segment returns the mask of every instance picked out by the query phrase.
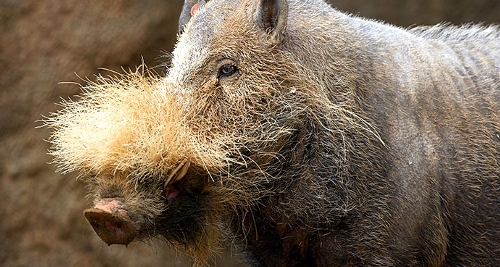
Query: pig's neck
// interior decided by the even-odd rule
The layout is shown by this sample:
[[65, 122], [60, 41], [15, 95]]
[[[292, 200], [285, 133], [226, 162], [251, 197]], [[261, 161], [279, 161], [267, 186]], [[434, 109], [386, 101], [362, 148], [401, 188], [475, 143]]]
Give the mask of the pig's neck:
[[[383, 167], [376, 163], [382, 163], [376, 151], [380, 151], [380, 143], [375, 136], [368, 138], [368, 133], [356, 128], [348, 129], [337, 133], [325, 130], [325, 127], [333, 127], [332, 121], [303, 118], [304, 123], [290, 140], [291, 144], [280, 152], [281, 158], [289, 161], [278, 163], [280, 178], [270, 185], [276, 194], [262, 198], [255, 206], [243, 208], [238, 214], [244, 214], [242, 218], [236, 215], [230, 225], [232, 232], [241, 239], [246, 249], [251, 252], [253, 259], [264, 266], [317, 266], [312, 259], [321, 253], [331, 254], [331, 263], [348, 264], [355, 264], [359, 260], [349, 255], [349, 241], [358, 238], [351, 228], [363, 223], [361, 217], [377, 212], [379, 201], [387, 201], [379, 196], [370, 195], [369, 189], [384, 195], [390, 189], [390, 185], [383, 179]], [[361, 240], [352, 242], [350, 244], [362, 245]], [[313, 113], [324, 114], [325, 110], [318, 110]], [[334, 247], [323, 247], [323, 242], [327, 243]], [[335, 242], [324, 242], [335, 238]], [[347, 152], [347, 148], [355, 153]]]
[[[362, 73], [370, 65], [370, 50], [363, 38], [355, 37], [364, 26], [362, 20], [349, 27], [347, 21], [358, 19], [331, 11], [324, 14], [338, 18], [331, 23], [303, 23], [300, 19], [322, 20], [320, 15], [310, 19], [300, 15], [290, 21], [289, 34], [283, 46], [306, 70], [313, 73], [325, 95], [325, 106], [349, 104], [347, 113], [342, 114], [327, 108], [313, 107], [312, 116], [324, 115], [324, 120], [305, 118], [295, 137], [289, 139], [298, 144], [287, 151], [281, 151], [280, 155], [291, 161], [279, 164], [283, 184], [272, 184], [277, 194], [264, 199], [249, 212], [245, 212], [246, 207], [238, 214], [247, 214], [231, 223], [232, 231], [243, 239], [243, 243], [253, 256], [254, 260], [264, 266], [321, 266], [313, 258], [326, 258], [330, 261], [323, 266], [357, 266], [361, 261], [349, 253], [368, 242], [351, 230], [364, 223], [361, 217], [379, 213], [383, 203], [392, 201], [387, 199], [392, 185], [385, 180], [383, 154], [387, 151], [366, 117], [367, 107], [361, 105], [369, 78]], [[374, 231], [374, 238], [384, 233]], [[312, 29], [307, 25], [322, 25]], [[342, 131], [329, 131], [340, 127]], [[350, 111], [356, 116], [347, 117]], [[366, 248], [369, 252], [375, 248]], [[320, 254], [328, 256], [315, 257]]]

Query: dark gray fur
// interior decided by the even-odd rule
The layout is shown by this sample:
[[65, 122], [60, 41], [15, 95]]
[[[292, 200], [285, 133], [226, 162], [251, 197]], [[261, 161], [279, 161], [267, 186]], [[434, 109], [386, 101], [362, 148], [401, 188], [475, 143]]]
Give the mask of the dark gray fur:
[[[361, 166], [347, 166], [344, 173], [339, 166], [329, 166], [339, 161], [322, 154], [338, 153], [322, 147], [335, 148], [342, 144], [338, 137], [330, 138], [304, 124], [301, 130], [321, 141], [303, 145], [312, 147], [314, 160], [300, 160], [303, 169], [314, 163], [322, 165], [306, 175], [334, 191], [336, 181], [347, 180], [349, 185], [344, 197], [336, 194], [338, 200], [352, 200], [342, 215], [338, 210], [342, 203], [326, 202], [315, 207], [308, 203], [280, 197], [281, 205], [271, 198], [268, 205], [276, 205], [270, 210], [253, 207], [255, 229], [245, 234], [247, 247], [262, 266], [500, 266], [500, 136], [500, 32], [496, 26], [487, 27], [471, 25], [460, 27], [441, 25], [407, 30], [341, 13], [319, 0], [290, 1], [287, 8], [281, 1], [263, 1], [277, 5], [277, 10], [288, 11], [287, 19], [279, 29], [284, 31], [283, 41], [272, 39], [275, 29], [259, 26], [270, 35], [268, 40], [263, 39], [262, 46], [275, 45], [278, 52], [283, 51], [304, 68], [311, 79], [320, 84], [330, 103], [349, 103], [377, 132], [380, 142], [373, 136], [364, 144], [361, 137], [349, 136], [347, 156], [358, 165], [372, 161], [367, 171]], [[243, 17], [239, 20], [232, 17], [242, 1], [212, 0], [195, 17], [177, 46], [188, 54], [192, 61], [174, 51], [174, 65], [170, 72], [173, 83], [190, 91], [204, 84], [203, 78], [186, 83], [176, 82], [196, 76], [200, 63], [218, 55], [203, 49], [220, 42], [236, 55], [244, 52], [236, 45], [240, 39], [230, 37], [234, 27], [247, 27], [256, 21]], [[300, 182], [302, 170], [290, 167], [289, 171], [282, 170], [279, 174], [283, 180], [296, 185], [286, 189], [298, 195], [311, 193]], [[316, 213], [312, 218], [302, 218], [300, 212], [307, 207]], [[291, 222], [280, 222], [276, 213], [296, 218]], [[285, 157], [295, 157], [285, 149], [278, 152]], [[285, 232], [278, 229], [280, 223], [289, 226]], [[295, 245], [288, 244], [286, 239], [297, 239]], [[307, 230], [308, 223], [320, 228]], [[301, 196], [301, 201], [308, 202], [307, 197]], [[224, 24], [224, 20], [230, 20], [232, 24]], [[324, 225], [314, 219], [325, 220]], [[239, 222], [232, 229], [240, 229]]]

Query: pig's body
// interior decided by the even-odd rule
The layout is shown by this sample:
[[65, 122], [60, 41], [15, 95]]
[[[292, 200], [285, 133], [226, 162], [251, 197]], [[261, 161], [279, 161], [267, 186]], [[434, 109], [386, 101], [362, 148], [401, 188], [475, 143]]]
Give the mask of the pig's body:
[[[500, 60], [500, 32], [496, 27], [482, 28], [473, 26], [460, 28], [437, 26], [433, 28], [406, 30], [340, 13], [319, 0], [259, 1], [213, 0], [204, 5], [182, 9], [195, 14], [188, 24], [180, 27], [183, 31], [173, 55], [173, 64], [162, 90], [175, 99], [177, 116], [169, 113], [168, 124], [182, 136], [156, 142], [161, 159], [146, 163], [104, 161], [92, 154], [87, 163], [74, 160], [67, 148], [72, 141], [59, 134], [66, 128], [81, 127], [63, 117], [48, 123], [57, 129], [53, 137], [56, 159], [64, 169], [99, 172], [91, 181], [97, 203], [119, 203], [109, 199], [120, 199], [116, 216], [126, 211], [123, 221], [128, 230], [131, 220], [137, 229], [124, 232], [140, 239], [161, 234], [193, 257], [196, 264], [202, 264], [227, 233], [240, 242], [254, 266], [500, 266], [500, 260]], [[113, 237], [113, 232], [124, 233], [117, 226], [115, 216], [101, 215], [102, 209], [91, 209], [86, 214], [95, 228], [112, 224], [107, 235], [98, 234], [108, 243], [129, 243], [128, 239]], [[143, 145], [150, 137], [144, 133], [123, 143]], [[169, 129], [152, 117], [146, 129]]]
[[[262, 225], [247, 242], [264, 266], [278, 266], [495, 266], [499, 264], [500, 238], [500, 109], [500, 35], [495, 27], [485, 31], [473, 27], [458, 29], [439, 27], [409, 32], [386, 25], [351, 17], [341, 17], [338, 22], [318, 17], [305, 18], [298, 9], [291, 17], [283, 48], [295, 55], [302, 66], [315, 72], [318, 77], [324, 77], [330, 98], [335, 102], [337, 97], [336, 79], [344, 72], [360, 102], [361, 107], [387, 146], [375, 152], [383, 159], [380, 185], [370, 185], [361, 197], [371, 201], [362, 201], [344, 217], [324, 230], [314, 231], [304, 224], [286, 227], [269, 220], [266, 212], [248, 215], [248, 229], [256, 221]], [[337, 179], [328, 170], [316, 179]], [[344, 39], [345, 45], [341, 50], [336, 47], [337, 37]], [[374, 178], [375, 172], [359, 179], [365, 182]], [[314, 27], [315, 23], [304, 23], [315, 18], [322, 27]], [[331, 18], [339, 15], [333, 12], [324, 15]], [[328, 153], [319, 148], [315, 153]], [[360, 201], [357, 195], [351, 202]], [[301, 28], [294, 23], [307, 26]]]
[[372, 25], [372, 30], [367, 34], [358, 28], [356, 36], [361, 36], [366, 49], [360, 49], [368, 60], [359, 66], [364, 84], [358, 87], [366, 93], [362, 104], [366, 105], [367, 117], [371, 119], [389, 149], [384, 151], [386, 162], [387, 180], [394, 183], [394, 189], [389, 193], [395, 201], [388, 205], [392, 217], [386, 219], [391, 240], [385, 247], [397, 248], [399, 260], [383, 265], [406, 266], [495, 266], [500, 264], [500, 258], [496, 255], [500, 250], [500, 230], [496, 227], [500, 222], [500, 34], [496, 28], [482, 29], [471, 27], [458, 29], [438, 27], [424, 30], [416, 29], [408, 33], [381, 26]]

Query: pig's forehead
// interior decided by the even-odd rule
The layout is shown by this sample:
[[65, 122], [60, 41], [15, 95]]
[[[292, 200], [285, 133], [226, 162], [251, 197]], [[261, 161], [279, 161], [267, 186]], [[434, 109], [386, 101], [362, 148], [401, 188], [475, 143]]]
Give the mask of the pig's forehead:
[[214, 35], [226, 18], [231, 15], [234, 11], [236, 3], [227, 3], [227, 1], [214, 0], [207, 3], [207, 4], [200, 8], [194, 17], [193, 17], [191, 22], [187, 29], [187, 34], [194, 38], [201, 40], [208, 38], [213, 38]]
[[235, 11], [239, 1], [233, 0], [211, 0], [204, 6], [199, 9], [196, 14], [187, 25], [185, 32], [180, 38], [173, 53], [173, 66], [174, 68], [182, 66], [182, 69], [189, 69], [201, 65], [206, 57], [210, 55], [210, 50], [215, 39], [220, 31], [231, 25], [227, 25], [228, 17], [235, 15]]
[[236, 16], [236, 9], [239, 4], [239, 0], [211, 0], [203, 6], [199, 8], [195, 16], [191, 20], [191, 21], [187, 26], [185, 36], [191, 45], [197, 47], [204, 47], [212, 43], [215, 37], [222, 31], [228, 27], [233, 27], [237, 25], [228, 25], [231, 17]]

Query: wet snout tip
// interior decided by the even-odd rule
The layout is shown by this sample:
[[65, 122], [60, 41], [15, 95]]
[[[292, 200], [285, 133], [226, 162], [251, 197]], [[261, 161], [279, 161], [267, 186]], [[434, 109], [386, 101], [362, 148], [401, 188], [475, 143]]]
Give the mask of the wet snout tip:
[[84, 211], [84, 215], [96, 233], [101, 239], [104, 242], [109, 245], [116, 244], [127, 245], [135, 239], [137, 235], [137, 230], [134, 222], [129, 219], [128, 216], [121, 213], [113, 213], [97, 208], [91, 208]]

